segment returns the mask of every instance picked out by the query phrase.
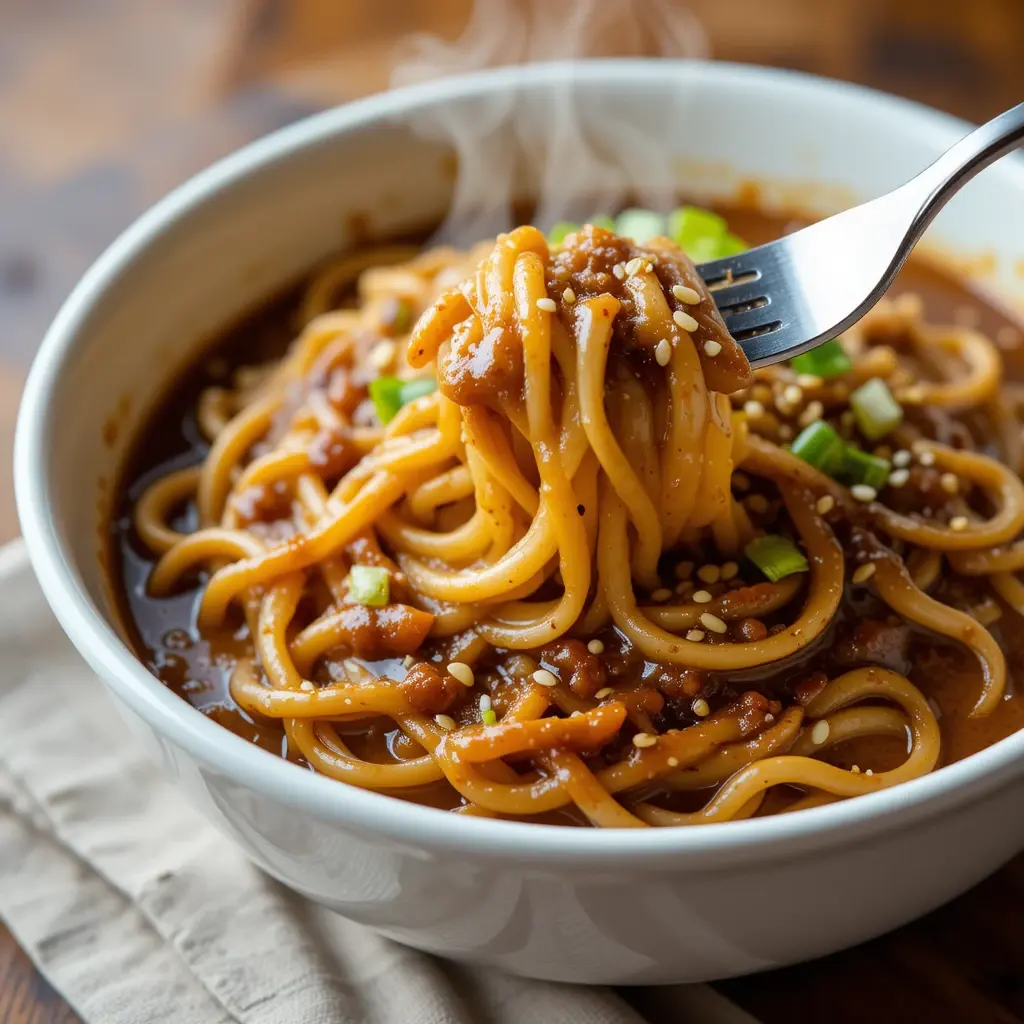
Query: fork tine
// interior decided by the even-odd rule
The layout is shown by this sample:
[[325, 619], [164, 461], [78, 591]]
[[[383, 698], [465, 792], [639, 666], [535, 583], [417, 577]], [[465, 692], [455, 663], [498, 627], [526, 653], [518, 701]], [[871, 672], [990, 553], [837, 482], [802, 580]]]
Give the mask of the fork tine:
[[771, 326], [774, 330], [783, 325], [778, 311], [769, 302], [764, 305], [732, 315], [723, 315], [728, 332], [739, 342], [743, 343], [745, 337], [754, 331], [768, 333], [767, 329]]

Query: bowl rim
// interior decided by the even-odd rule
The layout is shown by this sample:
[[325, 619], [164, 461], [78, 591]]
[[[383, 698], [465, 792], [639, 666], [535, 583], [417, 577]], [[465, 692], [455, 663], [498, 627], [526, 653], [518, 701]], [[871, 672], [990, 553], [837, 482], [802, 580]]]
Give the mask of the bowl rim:
[[[180, 219], [252, 173], [358, 128], [372, 127], [427, 106], [510, 89], [548, 87], [570, 82], [594, 86], [612, 83], [663, 82], [677, 84], [692, 76], [714, 85], [770, 86], [778, 92], [823, 92], [831, 101], [873, 105], [901, 116], [907, 126], [945, 148], [968, 130], [967, 122], [886, 93], [799, 72], [723, 62], [611, 59], [496, 68], [381, 93], [312, 115], [254, 141], [192, 177], [147, 210], [116, 239], [90, 267], [59, 310], [36, 355], [25, 386], [16, 428], [14, 463], [18, 515], [31, 562], [47, 600], [70, 639], [119, 700], [198, 763], [298, 811], [353, 830], [413, 846], [537, 864], [617, 865], [626, 857], [632, 866], [701, 865], [806, 853], [838, 843], [861, 842], [884, 831], [904, 828], [1006, 786], [1024, 772], [1024, 730], [929, 775], [878, 792], [796, 813], [695, 828], [587, 829], [462, 816], [350, 786], [287, 762], [217, 725], [169, 690], [143, 666], [88, 595], [51, 517], [51, 489], [47, 456], [52, 447], [52, 398], [63, 381], [89, 315], [130, 265]], [[1005, 170], [1024, 193], [1024, 160]]]

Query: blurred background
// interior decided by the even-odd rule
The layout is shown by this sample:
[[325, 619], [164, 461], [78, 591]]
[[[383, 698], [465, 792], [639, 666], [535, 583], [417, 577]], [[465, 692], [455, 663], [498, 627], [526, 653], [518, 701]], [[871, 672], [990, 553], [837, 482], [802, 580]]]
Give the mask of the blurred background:
[[[9, 437], [23, 376], [47, 322], [85, 267], [120, 230], [153, 201], [199, 168], [260, 134], [318, 109], [400, 83], [458, 70], [528, 59], [617, 54], [707, 57], [804, 69], [885, 89], [979, 121], [1020, 100], [1024, 78], [1019, 42], [1024, 36], [1024, 2], [1011, 0], [728, 0], [436, 0], [0, 0], [0, 442]], [[0, 536], [15, 534], [8, 475], [0, 476]]]

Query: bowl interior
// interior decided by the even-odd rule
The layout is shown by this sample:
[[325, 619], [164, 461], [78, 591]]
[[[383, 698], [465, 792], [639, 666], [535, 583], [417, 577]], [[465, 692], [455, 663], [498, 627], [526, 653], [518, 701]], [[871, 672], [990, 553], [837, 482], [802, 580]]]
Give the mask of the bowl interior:
[[[965, 132], [961, 122], [890, 97], [794, 74], [701, 63], [596, 62], [585, 65], [510, 69], [386, 95], [316, 116], [242, 150], [176, 191], [129, 229], [91, 270], [57, 318], [33, 372], [19, 433], [19, 502], [29, 541], [90, 609], [118, 628], [108, 578], [106, 535], [113, 490], [132, 439], [162, 391], [220, 328], [324, 258], [367, 237], [381, 237], [442, 219], [454, 201], [464, 212], [479, 207], [480, 186], [456, 185], [460, 154], [452, 146], [452, 125], [462, 126], [461, 167], [505, 154], [502, 175], [516, 195], [551, 195], [553, 171], [584, 154], [601, 154], [611, 170], [588, 182], [593, 192], [630, 186], [653, 202], [676, 195], [727, 199], [754, 187], [762, 203], [827, 213], [890, 189], [915, 174]], [[957, 255], [1006, 300], [1024, 305], [1024, 163], [1008, 158], [975, 180], [941, 215], [931, 234], [933, 243]]]

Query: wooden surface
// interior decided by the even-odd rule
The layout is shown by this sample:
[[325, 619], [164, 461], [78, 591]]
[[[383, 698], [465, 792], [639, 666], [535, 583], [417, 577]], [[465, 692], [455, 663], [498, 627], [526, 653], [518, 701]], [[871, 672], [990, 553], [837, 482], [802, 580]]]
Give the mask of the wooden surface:
[[[92, 257], [155, 198], [199, 168], [255, 136], [323, 106], [388, 86], [397, 59], [400, 79], [423, 73], [424, 64], [410, 65], [407, 33], [430, 31], [452, 40], [467, 22], [471, 0], [19, 0], [0, 0], [0, 441], [9, 449], [18, 394], [33, 351], [60, 301]], [[596, 34], [560, 32], [568, 0], [484, 0], [487, 18], [476, 22], [475, 48], [433, 49], [434, 65], [455, 71], [501, 60], [577, 55], [584, 44], [594, 53], [701, 54], [815, 71], [900, 93], [979, 121], [1023, 98], [1024, 2], [1007, 0], [691, 0], [687, 12], [671, 0], [591, 0], [589, 27], [614, 8], [618, 26]], [[891, 936], [818, 962], [720, 985], [725, 993], [769, 1024], [881, 1021], [1024, 1022], [1024, 858], [1019, 859], [963, 898]], [[76, 1019], [0, 925], [0, 1023], [61, 1024]], [[0, 465], [0, 541], [16, 535], [8, 457]], [[498, 47], [480, 44], [484, 23], [500, 25]]]

